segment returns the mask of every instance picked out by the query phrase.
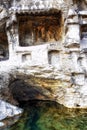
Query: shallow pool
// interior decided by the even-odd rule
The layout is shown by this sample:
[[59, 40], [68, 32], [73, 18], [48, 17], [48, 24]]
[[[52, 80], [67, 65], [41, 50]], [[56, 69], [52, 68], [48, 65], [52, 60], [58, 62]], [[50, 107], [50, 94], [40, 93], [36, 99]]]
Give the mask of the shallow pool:
[[41, 101], [33, 101], [29, 103], [25, 106], [25, 107], [24, 111], [21, 117], [18, 122], [17, 121], [14, 125], [7, 129], [8, 130], [87, 130], [87, 110], [77, 109], [68, 109], [63, 106], [58, 104], [54, 102], [44, 101], [45, 102]]

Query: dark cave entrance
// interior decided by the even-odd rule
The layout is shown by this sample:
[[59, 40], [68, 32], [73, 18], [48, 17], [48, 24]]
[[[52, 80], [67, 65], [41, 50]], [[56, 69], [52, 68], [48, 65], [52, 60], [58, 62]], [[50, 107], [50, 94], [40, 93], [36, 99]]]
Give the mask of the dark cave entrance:
[[9, 52], [8, 41], [6, 33], [5, 26], [1, 28], [0, 29], [0, 61], [3, 61], [9, 59]]

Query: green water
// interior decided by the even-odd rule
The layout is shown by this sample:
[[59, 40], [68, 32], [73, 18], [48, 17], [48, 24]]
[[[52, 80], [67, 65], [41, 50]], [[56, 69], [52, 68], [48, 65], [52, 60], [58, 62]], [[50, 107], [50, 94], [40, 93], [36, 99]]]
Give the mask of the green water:
[[87, 112], [86, 110], [76, 109], [67, 109], [61, 105], [58, 104], [54, 102], [44, 102], [38, 101], [40, 102], [32, 102], [26, 106], [23, 114], [19, 120], [18, 122], [17, 122], [12, 126], [7, 130], [87, 130]]

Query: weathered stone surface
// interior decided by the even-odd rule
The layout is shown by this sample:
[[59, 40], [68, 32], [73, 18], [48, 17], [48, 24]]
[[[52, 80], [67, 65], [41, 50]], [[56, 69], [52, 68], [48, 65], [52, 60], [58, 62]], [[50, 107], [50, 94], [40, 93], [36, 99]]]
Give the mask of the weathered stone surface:
[[0, 6], [0, 27], [3, 26], [3, 23], [4, 25], [8, 16], [8, 13], [6, 9], [2, 6]]
[[[0, 98], [10, 102], [15, 105], [18, 105], [18, 103], [27, 101], [32, 100], [52, 100], [64, 105], [65, 106], [71, 108], [77, 108], [75, 107], [83, 108], [87, 108], [87, 75], [87, 10], [85, 0], [81, 1], [67, 0], [31, 0], [33, 1], [25, 0], [21, 0], [17, 1], [17, 0], [7, 2], [4, 0], [0, 3], [1, 4], [0, 9], [0, 48], [0, 60], [1, 58], [0, 65]], [[4, 53], [4, 49], [5, 51], [5, 56]]]
[[0, 122], [0, 127], [3, 127], [4, 125], [4, 123], [2, 122]]
[[22, 113], [22, 109], [21, 109], [10, 104], [1, 100], [0, 101], [0, 120], [2, 120], [8, 117], [11, 117]]

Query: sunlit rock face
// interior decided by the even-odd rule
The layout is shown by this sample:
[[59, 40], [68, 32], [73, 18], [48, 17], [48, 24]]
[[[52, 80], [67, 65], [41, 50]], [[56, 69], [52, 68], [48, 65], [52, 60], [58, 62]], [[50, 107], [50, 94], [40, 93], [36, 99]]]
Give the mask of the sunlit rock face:
[[87, 46], [87, 4], [86, 0], [81, 1], [77, 0], [31, 0], [33, 1], [25, 0], [14, 0], [8, 1], [2, 0], [0, 3], [0, 91], [0, 98], [8, 101], [13, 104], [17, 105], [19, 102], [23, 102], [31, 100], [51, 100], [56, 101], [61, 104], [67, 107], [75, 107], [86, 108], [87, 106]]

